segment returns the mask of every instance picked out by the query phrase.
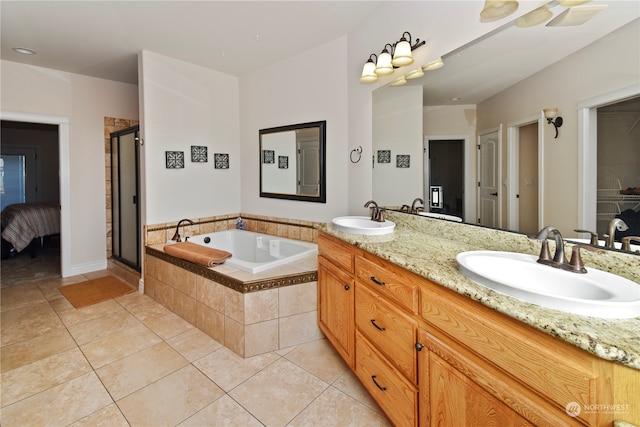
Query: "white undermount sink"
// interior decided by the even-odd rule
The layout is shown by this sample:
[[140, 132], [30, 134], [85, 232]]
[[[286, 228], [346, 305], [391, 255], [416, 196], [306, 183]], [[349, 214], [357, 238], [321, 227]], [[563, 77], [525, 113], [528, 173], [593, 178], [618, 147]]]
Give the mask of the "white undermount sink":
[[586, 274], [573, 273], [537, 263], [537, 256], [509, 252], [489, 251], [472, 251], [460, 253], [456, 258], [460, 272], [477, 283], [496, 291], [530, 303], [570, 313], [596, 317], [613, 319], [632, 318], [640, 316], [640, 284], [619, 276], [589, 267]]
[[386, 220], [383, 222], [372, 221], [370, 217], [366, 216], [345, 216], [332, 219], [332, 223], [334, 227], [343, 232], [347, 233], [363, 235], [382, 235], [392, 233], [395, 227], [395, 223], [391, 221]]

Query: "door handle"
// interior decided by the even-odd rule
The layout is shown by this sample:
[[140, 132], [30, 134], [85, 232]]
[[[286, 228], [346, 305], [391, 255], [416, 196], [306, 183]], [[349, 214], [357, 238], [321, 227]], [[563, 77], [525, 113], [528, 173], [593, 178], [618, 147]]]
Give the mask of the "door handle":
[[137, 197], [135, 194], [133, 197], [133, 204], [137, 204]]
[[493, 192], [495, 193], [490, 193], [490, 195], [494, 196], [498, 196], [498, 192]]

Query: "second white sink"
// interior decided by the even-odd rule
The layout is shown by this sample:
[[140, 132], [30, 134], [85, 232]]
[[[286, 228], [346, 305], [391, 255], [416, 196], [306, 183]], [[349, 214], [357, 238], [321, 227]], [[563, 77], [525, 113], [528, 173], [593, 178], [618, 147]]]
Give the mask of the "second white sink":
[[587, 274], [579, 274], [536, 263], [537, 256], [509, 252], [487, 251], [472, 251], [458, 254], [457, 260], [461, 273], [479, 284], [524, 301], [570, 313], [603, 318], [631, 318], [640, 316], [640, 284], [619, 276], [599, 270], [587, 267]]
[[369, 216], [344, 216], [335, 218], [332, 221], [333, 225], [339, 230], [346, 233], [365, 235], [382, 235], [392, 233], [395, 227], [395, 223], [391, 221], [386, 220], [382, 222], [373, 221]]

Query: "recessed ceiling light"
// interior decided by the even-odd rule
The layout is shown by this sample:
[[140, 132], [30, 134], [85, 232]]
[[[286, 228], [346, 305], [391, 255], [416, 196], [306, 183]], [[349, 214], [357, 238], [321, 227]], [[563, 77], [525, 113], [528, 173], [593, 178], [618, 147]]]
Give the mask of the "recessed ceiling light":
[[36, 52], [30, 49], [22, 47], [15, 47], [12, 49], [18, 53], [28, 55], [35, 55], [36, 53]]

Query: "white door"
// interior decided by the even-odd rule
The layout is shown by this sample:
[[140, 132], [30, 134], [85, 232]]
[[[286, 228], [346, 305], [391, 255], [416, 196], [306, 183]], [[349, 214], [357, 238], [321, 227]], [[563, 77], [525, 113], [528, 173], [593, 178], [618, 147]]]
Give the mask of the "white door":
[[478, 224], [490, 227], [501, 227], [501, 223], [500, 219], [501, 215], [499, 187], [500, 187], [500, 145], [499, 140], [500, 132], [500, 128], [485, 133], [481, 133], [478, 138]]
[[297, 176], [297, 194], [314, 196], [319, 195], [319, 143], [317, 139], [314, 140], [298, 141], [298, 159], [297, 163], [298, 167]]

